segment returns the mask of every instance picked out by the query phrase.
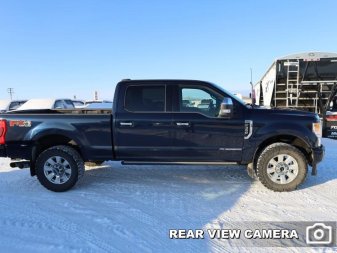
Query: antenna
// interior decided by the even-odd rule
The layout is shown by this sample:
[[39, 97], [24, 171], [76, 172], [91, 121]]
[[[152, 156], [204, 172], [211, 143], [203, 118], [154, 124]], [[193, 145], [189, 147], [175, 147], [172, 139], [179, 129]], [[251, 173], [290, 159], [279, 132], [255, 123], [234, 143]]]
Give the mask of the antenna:
[[252, 82], [253, 71], [251, 67], [250, 70], [250, 84], [253, 90], [253, 80]]
[[250, 68], [250, 79], [251, 91], [251, 95], [252, 105], [255, 105], [255, 101], [256, 103], [255, 98], [256, 100], [255, 96], [255, 93], [253, 85], [253, 70], [254, 69]]
[[10, 100], [12, 100], [14, 92], [14, 88], [8, 88], [7, 91], [10, 95]]

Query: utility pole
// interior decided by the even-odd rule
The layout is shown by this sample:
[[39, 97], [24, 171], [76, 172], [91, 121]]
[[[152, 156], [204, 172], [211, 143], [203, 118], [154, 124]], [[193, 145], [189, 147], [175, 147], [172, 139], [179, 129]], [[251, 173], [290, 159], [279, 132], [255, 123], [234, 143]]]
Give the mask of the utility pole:
[[10, 95], [10, 100], [12, 100], [14, 92], [14, 88], [8, 88], [7, 91]]

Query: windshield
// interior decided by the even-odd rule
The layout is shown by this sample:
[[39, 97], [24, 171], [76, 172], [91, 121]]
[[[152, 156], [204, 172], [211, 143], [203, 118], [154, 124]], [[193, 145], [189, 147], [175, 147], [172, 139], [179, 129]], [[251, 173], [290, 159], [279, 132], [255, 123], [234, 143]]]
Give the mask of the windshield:
[[45, 109], [52, 109], [53, 105], [55, 101], [54, 99], [33, 99], [29, 100], [17, 109], [20, 110], [28, 110]]

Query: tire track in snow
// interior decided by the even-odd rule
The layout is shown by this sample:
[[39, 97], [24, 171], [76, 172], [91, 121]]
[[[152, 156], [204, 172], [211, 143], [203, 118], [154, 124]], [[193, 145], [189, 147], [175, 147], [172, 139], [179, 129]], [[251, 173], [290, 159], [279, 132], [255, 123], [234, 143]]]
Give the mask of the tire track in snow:
[[[41, 209], [36, 205], [30, 205], [26, 203], [20, 206], [20, 211], [17, 206], [10, 205], [6, 200], [1, 199], [0, 204], [1, 208], [6, 208], [7, 212], [10, 211], [11, 216], [15, 216], [15, 221], [10, 222], [10, 220], [5, 221], [1, 220], [1, 225], [13, 226], [50, 229], [55, 230], [57, 229], [74, 235], [74, 236], [82, 238], [84, 242], [88, 242], [99, 249], [104, 252], [123, 252], [118, 249], [114, 247], [110, 246], [110, 244], [100, 239], [96, 235], [81, 229], [80, 227], [71, 221], [57, 215], [54, 209], [51, 213], [53, 219], [53, 223], [50, 222], [51, 219], [43, 214], [47, 211]], [[32, 210], [32, 212], [28, 212], [24, 210]]]

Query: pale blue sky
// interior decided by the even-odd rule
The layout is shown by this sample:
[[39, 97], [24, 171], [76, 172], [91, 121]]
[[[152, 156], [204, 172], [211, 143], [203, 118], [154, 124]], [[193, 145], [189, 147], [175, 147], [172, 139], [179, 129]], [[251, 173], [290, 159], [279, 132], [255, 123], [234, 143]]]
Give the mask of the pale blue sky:
[[337, 1], [332, 0], [310, 1], [299, 0], [267, 1], [249, 0], [245, 1], [183, 0], [137, 0], [133, 1], [123, 0], [20, 0], [0, 1], [0, 99], [9, 97], [7, 93], [7, 87], [13, 87], [15, 91], [14, 98], [53, 97], [72, 97], [76, 94], [78, 98], [88, 99], [93, 97], [94, 90], [98, 90], [101, 98], [112, 99], [115, 83], [124, 78], [138, 79], [143, 78], [199, 79], [215, 82], [234, 92], [249, 91], [250, 67], [253, 67], [253, 81], [257, 81], [267, 69], [275, 58], [293, 53], [308, 51], [318, 51], [337, 52]]

